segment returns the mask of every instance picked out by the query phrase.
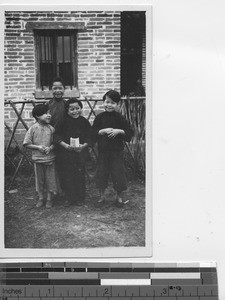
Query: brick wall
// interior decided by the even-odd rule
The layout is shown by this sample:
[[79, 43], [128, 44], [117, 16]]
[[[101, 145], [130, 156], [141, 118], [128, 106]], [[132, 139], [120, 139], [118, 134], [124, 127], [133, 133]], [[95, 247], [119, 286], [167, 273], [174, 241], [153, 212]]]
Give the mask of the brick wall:
[[102, 96], [106, 90], [117, 88], [118, 90], [120, 87], [120, 14], [111, 12], [98, 12], [100, 13], [81, 14], [82, 20], [85, 21], [87, 27], [87, 31], [78, 35], [78, 76], [79, 88], [82, 94], [84, 95]]
[[[35, 60], [35, 47], [33, 31], [26, 30], [26, 22], [84, 22], [87, 30], [78, 32], [78, 46], [77, 50], [78, 56], [78, 88], [82, 97], [102, 98], [103, 94], [110, 89], [116, 89], [120, 92], [120, 12], [109, 11], [81, 12], [58, 11], [54, 12], [28, 11], [7, 11], [5, 15], [5, 39], [4, 43], [5, 49], [4, 55], [5, 55], [4, 77], [5, 81], [5, 101], [15, 101], [34, 98], [33, 93], [36, 87]], [[10, 127], [13, 127], [16, 121], [15, 113], [7, 106], [5, 109], [5, 120]], [[26, 106], [23, 115], [27, 124], [31, 125], [33, 121], [30, 114], [32, 106]], [[22, 126], [18, 130], [18, 134], [24, 135], [25, 131]], [[85, 116], [89, 113], [87, 105], [84, 109]]]

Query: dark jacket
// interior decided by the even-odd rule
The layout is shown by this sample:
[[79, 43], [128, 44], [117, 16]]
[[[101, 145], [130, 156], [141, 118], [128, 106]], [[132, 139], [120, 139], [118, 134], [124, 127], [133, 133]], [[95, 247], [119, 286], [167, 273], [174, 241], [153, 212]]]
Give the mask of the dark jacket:
[[[124, 141], [129, 142], [133, 136], [133, 131], [127, 120], [118, 112], [114, 111], [113, 112], [109, 112], [105, 111], [96, 116], [92, 128], [92, 133], [93, 141], [98, 143], [98, 150], [101, 151], [122, 151], [124, 148]], [[110, 138], [109, 139], [107, 135], [100, 135], [98, 134], [99, 130], [103, 129], [106, 128], [121, 129], [125, 131], [125, 135], [121, 135], [121, 134], [118, 135], [114, 138]]]
[[71, 163], [79, 157], [80, 159], [85, 160], [85, 156], [86, 158], [88, 154], [88, 149], [86, 148], [80, 153], [78, 153], [74, 151], [69, 151], [63, 147], [59, 145], [60, 141], [62, 141], [68, 144], [70, 144], [70, 137], [74, 138], [78, 138], [79, 137], [80, 144], [82, 144], [86, 143], [90, 144], [90, 132], [91, 126], [88, 120], [82, 116], [78, 118], [73, 118], [67, 115], [66, 115], [63, 122], [62, 122], [61, 126], [57, 127], [55, 133], [54, 138], [54, 142], [56, 145], [56, 149], [57, 161], [62, 160], [60, 161], [63, 165], [63, 163]]

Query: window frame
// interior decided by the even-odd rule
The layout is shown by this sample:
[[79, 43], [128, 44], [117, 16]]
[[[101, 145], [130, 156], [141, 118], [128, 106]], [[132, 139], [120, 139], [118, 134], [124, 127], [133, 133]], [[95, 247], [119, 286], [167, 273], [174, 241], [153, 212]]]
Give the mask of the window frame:
[[[40, 50], [40, 38], [44, 36], [48, 36], [52, 37], [53, 41], [52, 50], [53, 48], [53, 73], [54, 73], [53, 77], [59, 77], [59, 70], [58, 65], [59, 63], [57, 55], [58, 37], [61, 36], [70, 36], [71, 40], [71, 71], [72, 81], [70, 87], [71, 91], [73, 89], [78, 89], [78, 74], [77, 65], [78, 67], [77, 58], [77, 31], [75, 30], [64, 30], [53, 29], [49, 30], [34, 30], [35, 46], [35, 58], [36, 80], [36, 90], [43, 90], [44, 87], [41, 84], [40, 58], [41, 55]], [[50, 86], [48, 86], [48, 89], [50, 89]]]
[[72, 40], [72, 50], [71, 54], [72, 60], [72, 84], [70, 88], [65, 89], [64, 97], [79, 97], [78, 80], [78, 53], [77, 44], [78, 32], [82, 31], [86, 31], [85, 22], [27, 22], [26, 27], [26, 31], [33, 31], [34, 37], [35, 64], [36, 76], [36, 88], [34, 92], [34, 95], [36, 99], [52, 98], [52, 93], [50, 89], [46, 90], [42, 90], [40, 79], [40, 66], [38, 66], [38, 52], [37, 37], [40, 32], [46, 32], [51, 31], [56, 33], [59, 32], [70, 32]]

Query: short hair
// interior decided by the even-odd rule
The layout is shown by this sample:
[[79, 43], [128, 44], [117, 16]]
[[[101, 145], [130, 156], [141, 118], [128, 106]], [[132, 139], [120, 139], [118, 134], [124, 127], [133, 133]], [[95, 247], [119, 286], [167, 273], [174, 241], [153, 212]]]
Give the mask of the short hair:
[[37, 105], [33, 108], [32, 113], [33, 117], [37, 120], [37, 117], [39, 117], [48, 112], [49, 111], [49, 107], [48, 104], [41, 104]]
[[77, 103], [80, 107], [82, 110], [83, 106], [83, 105], [81, 101], [76, 98], [70, 98], [70, 99], [66, 101], [65, 105], [65, 109], [67, 113], [68, 112], [70, 104]]
[[109, 90], [108, 93], [107, 91], [103, 97], [103, 100], [104, 102], [107, 96], [116, 103], [119, 103], [121, 99], [120, 100], [120, 95], [117, 91], [113, 90]]
[[62, 78], [60, 77], [55, 77], [52, 82], [51, 87], [52, 89], [54, 82], [61, 82], [64, 88], [65, 88], [65, 86]]

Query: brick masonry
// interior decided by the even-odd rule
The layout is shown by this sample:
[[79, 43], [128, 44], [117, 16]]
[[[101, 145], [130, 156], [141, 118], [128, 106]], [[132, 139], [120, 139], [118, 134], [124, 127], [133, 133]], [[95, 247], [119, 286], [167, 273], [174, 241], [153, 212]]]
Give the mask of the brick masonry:
[[[85, 31], [78, 31], [77, 49], [78, 57], [78, 86], [81, 97], [95, 98], [101, 98], [107, 90], [112, 89], [120, 90], [120, 12], [110, 11], [87, 11], [83, 12], [63, 11], [8, 11], [5, 13], [4, 66], [4, 72], [5, 88], [4, 95], [5, 101], [20, 101], [26, 99], [34, 99], [33, 93], [36, 87], [35, 60], [35, 44], [33, 31], [25, 29], [27, 22], [83, 22], [85, 25]], [[5, 106], [5, 120], [12, 129], [16, 121], [16, 115], [9, 106]], [[26, 105], [23, 115], [25, 122], [30, 126], [33, 121], [31, 114], [32, 105]], [[18, 129], [18, 134], [24, 136], [25, 131], [21, 125]], [[87, 105], [84, 110], [86, 116], [90, 113]], [[102, 109], [97, 106], [96, 109]]]

